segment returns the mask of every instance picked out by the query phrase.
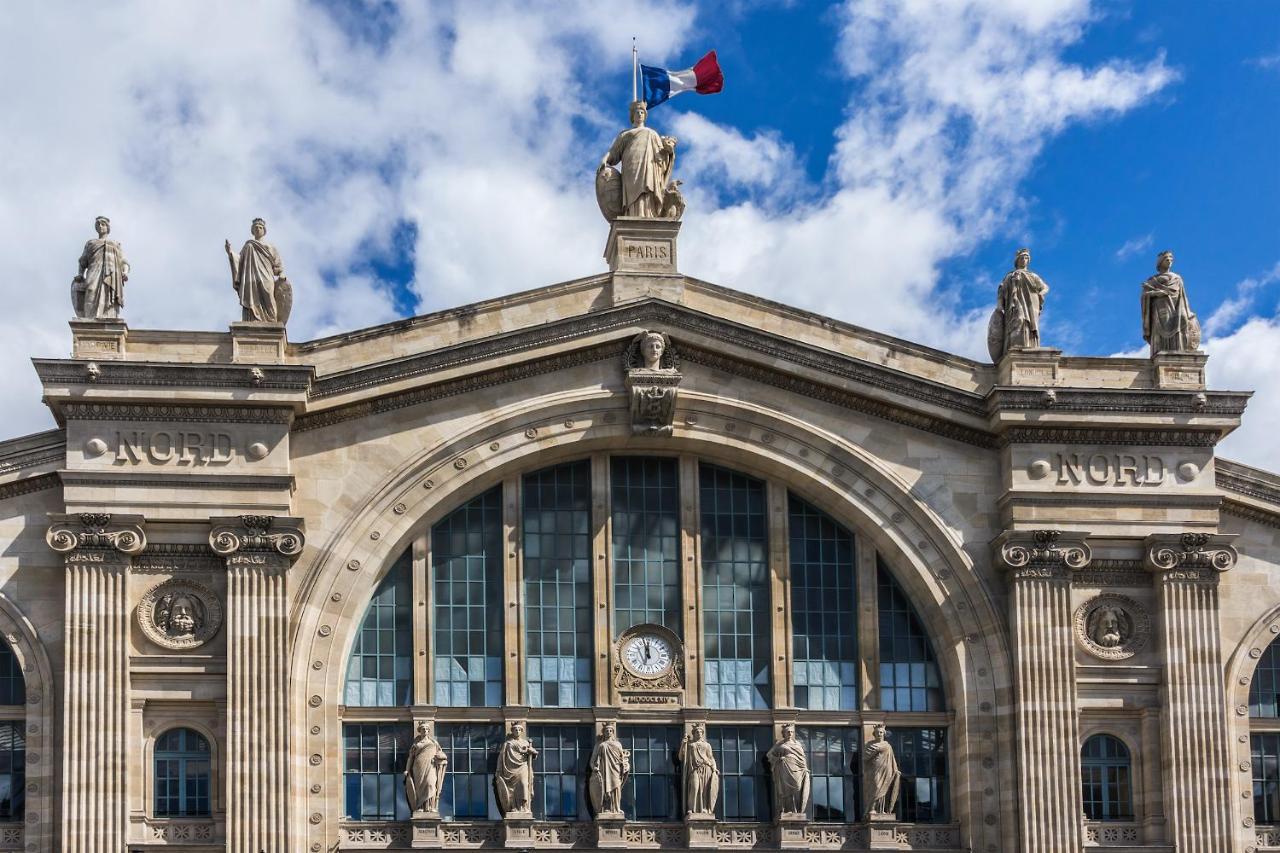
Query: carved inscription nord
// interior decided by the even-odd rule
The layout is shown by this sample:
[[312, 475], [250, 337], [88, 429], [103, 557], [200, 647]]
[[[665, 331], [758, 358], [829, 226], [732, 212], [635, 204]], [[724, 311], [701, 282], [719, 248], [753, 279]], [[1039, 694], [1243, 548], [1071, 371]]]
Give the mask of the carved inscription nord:
[[1057, 453], [1056, 457], [1057, 463], [1057, 481], [1058, 485], [1131, 486], [1158, 486], [1166, 482], [1169, 467], [1159, 455], [1119, 453]]
[[235, 452], [231, 433], [212, 431], [168, 430], [126, 430], [117, 432], [115, 462], [122, 464], [139, 464], [144, 461], [159, 465], [224, 465], [231, 462]]

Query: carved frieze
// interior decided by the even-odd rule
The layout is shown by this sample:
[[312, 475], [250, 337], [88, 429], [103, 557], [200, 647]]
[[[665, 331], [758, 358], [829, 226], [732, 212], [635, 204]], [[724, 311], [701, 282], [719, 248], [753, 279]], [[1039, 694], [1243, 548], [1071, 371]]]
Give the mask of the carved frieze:
[[129, 515], [123, 516], [106, 513], [83, 513], [63, 517], [51, 524], [45, 539], [54, 551], [65, 554], [81, 549], [113, 550], [130, 556], [143, 552], [147, 543], [141, 516]]
[[1036, 530], [1032, 531], [1007, 531], [995, 540], [994, 545], [997, 560], [1007, 568], [1015, 579], [1026, 578], [1066, 578], [1070, 572], [1082, 569], [1089, 565], [1092, 558], [1092, 551], [1086, 540], [1087, 534], [1054, 530]]
[[678, 370], [677, 355], [667, 335], [655, 331], [647, 331], [635, 336], [624, 354], [625, 384], [631, 399], [632, 434], [664, 436], [672, 434], [679, 385], [683, 375]]
[[209, 538], [210, 546], [214, 552], [222, 556], [229, 556], [242, 552], [271, 552], [291, 558], [300, 555], [305, 541], [300, 518], [260, 515], [244, 515], [234, 518], [212, 519], [213, 525]]
[[1166, 574], [1178, 572], [1183, 580], [1207, 580], [1235, 566], [1238, 558], [1238, 552], [1232, 543], [1235, 538], [1235, 534], [1214, 534], [1203, 532], [1186, 532], [1179, 534], [1152, 534], [1146, 538], [1145, 560], [1148, 568]]
[[1128, 596], [1109, 593], [1094, 597], [1077, 608], [1074, 615], [1074, 629], [1077, 641], [1089, 654], [1104, 660], [1124, 660], [1132, 657], [1145, 646], [1150, 636], [1150, 618], [1143, 606]]
[[216, 634], [222, 624], [223, 608], [216, 594], [201, 584], [186, 579], [165, 581], [151, 588], [142, 598], [137, 609], [138, 624], [147, 638], [164, 649], [185, 650], [196, 648], [204, 644]]

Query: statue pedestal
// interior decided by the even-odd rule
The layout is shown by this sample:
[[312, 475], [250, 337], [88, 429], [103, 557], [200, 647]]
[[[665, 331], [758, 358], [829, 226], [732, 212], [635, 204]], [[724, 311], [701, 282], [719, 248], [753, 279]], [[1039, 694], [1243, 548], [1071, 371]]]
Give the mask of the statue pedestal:
[[1165, 352], [1152, 356], [1153, 382], [1155, 388], [1163, 389], [1205, 390], [1206, 385], [1205, 374], [1206, 354], [1198, 352]]
[[1011, 349], [1002, 357], [997, 367], [997, 383], [1003, 385], [1053, 386], [1057, 384], [1059, 363], [1063, 352], [1055, 348], [1039, 347], [1041, 348]]
[[614, 305], [650, 297], [660, 298], [672, 302], [683, 302], [683, 277], [677, 272], [676, 259], [677, 236], [681, 225], [680, 220], [620, 217], [612, 222], [604, 256], [612, 273], [612, 301]]
[[79, 359], [120, 360], [126, 357], [127, 324], [121, 319], [71, 319], [70, 324], [72, 335], [72, 348], [71, 357]]
[[507, 848], [526, 849], [533, 847], [533, 838], [532, 834], [533, 816], [531, 812], [512, 812], [505, 815], [502, 822], [503, 834], [503, 846]]
[[623, 812], [602, 812], [595, 818], [596, 836], [596, 844], [598, 848], [605, 849], [623, 848], [627, 846], [624, 832], [625, 818]]
[[413, 813], [410, 819], [411, 823], [411, 847], [415, 849], [439, 849], [444, 847], [444, 839], [441, 830], [441, 819], [438, 812], [417, 811]]
[[263, 364], [281, 363], [284, 361], [286, 338], [285, 325], [278, 323], [267, 323], [248, 321], [231, 323], [230, 330], [232, 341], [232, 363]]
[[777, 821], [779, 836], [779, 846], [783, 849], [797, 849], [806, 850], [812, 846], [806, 838], [805, 832], [808, 822], [807, 814], [792, 812], [784, 812], [779, 817]]
[[900, 840], [899, 824], [895, 814], [872, 812], [869, 817], [868, 850], [895, 850], [908, 849]]
[[686, 816], [685, 822], [686, 826], [686, 847], [691, 848], [704, 849], [717, 847], [717, 842], [714, 830], [715, 826], [715, 817], [708, 815], [690, 815]]

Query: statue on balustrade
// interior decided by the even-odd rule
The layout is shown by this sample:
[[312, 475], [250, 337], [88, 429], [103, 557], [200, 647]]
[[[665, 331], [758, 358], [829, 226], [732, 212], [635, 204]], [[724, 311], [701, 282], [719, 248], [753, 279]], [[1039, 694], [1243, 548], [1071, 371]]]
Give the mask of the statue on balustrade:
[[539, 752], [526, 737], [526, 724], [520, 720], [511, 724], [509, 736], [500, 746], [494, 783], [499, 808], [504, 816], [531, 817], [534, 775], [533, 762]]
[[266, 227], [264, 219], [256, 218], [251, 223], [251, 238], [245, 242], [237, 259], [228, 239], [223, 243], [230, 263], [233, 286], [239, 297], [244, 321], [285, 324], [290, 316], [293, 298], [291, 285], [284, 276], [281, 258], [275, 247], [265, 241]]
[[1172, 271], [1174, 256], [1172, 251], [1163, 251], [1158, 257], [1156, 266], [1157, 272], [1143, 283], [1141, 299], [1143, 338], [1149, 343], [1152, 356], [1164, 352], [1192, 352], [1198, 350], [1201, 340], [1201, 329], [1197, 316], [1190, 308], [1182, 277]]
[[1041, 347], [1040, 316], [1049, 287], [1042, 278], [1029, 269], [1030, 249], [1020, 248], [1016, 255], [1014, 268], [1004, 278], [998, 290], [996, 307], [991, 316], [988, 329], [988, 346], [992, 359], [997, 362], [1010, 350]]
[[782, 816], [807, 814], [811, 785], [811, 775], [803, 745], [795, 738], [795, 725], [785, 724], [782, 728], [780, 740], [772, 746], [767, 755], [772, 775], [775, 807]]
[[124, 284], [128, 279], [130, 267], [118, 242], [108, 238], [110, 231], [110, 220], [104, 216], [98, 216], [93, 225], [99, 237], [87, 241], [78, 262], [78, 272], [72, 283], [73, 310], [77, 318], [91, 320], [118, 319], [123, 303]]
[[424, 722], [418, 724], [416, 737], [411, 744], [407, 758], [405, 774], [405, 786], [406, 798], [411, 812], [438, 816], [440, 796], [447, 768], [448, 759], [439, 742], [433, 738], [429, 724]]
[[864, 747], [862, 758], [862, 768], [866, 808], [865, 819], [873, 821], [895, 818], [901, 778], [901, 773], [892, 746], [888, 743], [886, 727], [878, 723], [873, 730], [873, 740]]
[[669, 136], [663, 137], [645, 125], [648, 105], [643, 101], [632, 101], [629, 112], [632, 127], [619, 133], [609, 150], [601, 159], [596, 176], [597, 199], [602, 213], [610, 222], [621, 216], [649, 218], [680, 219], [686, 203], [679, 189], [680, 182], [671, 180], [675, 157], [676, 139]]
[[700, 724], [694, 724], [690, 733], [685, 735], [678, 750], [677, 759], [681, 765], [685, 813], [687, 817], [712, 818], [720, 790], [720, 775], [715, 757], [710, 745], [705, 739], [705, 728]]
[[620, 816], [622, 812], [621, 798], [623, 788], [631, 772], [630, 751], [623, 748], [616, 735], [616, 725], [607, 721], [602, 728], [601, 735], [594, 748], [589, 760], [589, 791], [592, 807], [597, 816]]

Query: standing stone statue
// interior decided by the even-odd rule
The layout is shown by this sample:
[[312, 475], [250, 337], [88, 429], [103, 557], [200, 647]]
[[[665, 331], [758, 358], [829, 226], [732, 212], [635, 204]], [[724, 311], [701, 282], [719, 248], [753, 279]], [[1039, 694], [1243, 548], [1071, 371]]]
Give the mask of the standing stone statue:
[[1201, 341], [1201, 328], [1197, 317], [1189, 305], [1182, 277], [1171, 270], [1175, 256], [1172, 251], [1163, 251], [1158, 257], [1156, 265], [1157, 273], [1143, 282], [1141, 299], [1143, 338], [1150, 343], [1152, 356], [1164, 352], [1190, 352], [1198, 349]]
[[686, 817], [713, 818], [720, 787], [720, 775], [714, 754], [709, 743], [705, 739], [705, 728], [700, 724], [694, 724], [690, 734], [685, 735], [678, 750], [677, 759], [681, 763], [684, 801]]
[[1049, 287], [1042, 278], [1028, 268], [1031, 256], [1028, 248], [1020, 248], [1016, 254], [1015, 267], [1004, 278], [998, 290], [997, 305], [991, 317], [988, 330], [988, 344], [992, 360], [998, 362], [1009, 350], [1018, 349], [1037, 348], [1041, 346], [1040, 327], [1040, 316]]
[[124, 284], [128, 279], [130, 268], [119, 243], [107, 238], [110, 231], [110, 221], [105, 215], [95, 218], [94, 227], [99, 237], [87, 241], [78, 262], [78, 272], [72, 283], [73, 310], [77, 318], [93, 320], [117, 319], [123, 303]]
[[411, 812], [438, 815], [440, 798], [447, 767], [448, 759], [441, 746], [432, 736], [429, 724], [423, 722], [418, 725], [417, 733], [408, 753], [404, 779], [406, 798]]
[[878, 723], [873, 730], [873, 740], [864, 747], [862, 759], [865, 790], [864, 795], [867, 806], [865, 816], [867, 820], [881, 820], [895, 818], [901, 775], [892, 746], [886, 740], [886, 726]]
[[589, 794], [595, 815], [610, 817], [622, 814], [621, 798], [623, 788], [631, 772], [630, 752], [623, 748], [616, 735], [616, 725], [608, 721], [602, 726], [601, 736], [594, 748], [589, 760]]
[[531, 816], [534, 777], [533, 762], [539, 752], [525, 736], [526, 726], [523, 721], [512, 722], [509, 737], [500, 745], [495, 780], [495, 790], [500, 810], [504, 816]]
[[807, 814], [811, 787], [811, 774], [802, 744], [796, 739], [794, 725], [786, 724], [782, 726], [781, 739], [771, 747], [767, 754], [772, 774], [775, 806], [781, 816]]
[[[631, 128], [620, 133], [600, 162], [596, 178], [597, 199], [605, 219], [612, 221], [620, 216], [678, 219], [684, 210], [684, 200], [676, 182], [671, 181], [677, 141], [674, 137], [660, 137], [658, 133], [645, 126], [648, 105], [643, 101], [633, 101], [630, 106]], [[614, 165], [620, 165], [620, 171], [613, 169]]]
[[244, 321], [275, 323], [286, 323], [292, 307], [292, 288], [283, 274], [282, 261], [275, 247], [265, 241], [266, 227], [264, 219], [256, 218], [251, 223], [251, 238], [245, 242], [237, 259], [228, 239], [224, 244], [231, 268], [233, 287], [239, 295]]

